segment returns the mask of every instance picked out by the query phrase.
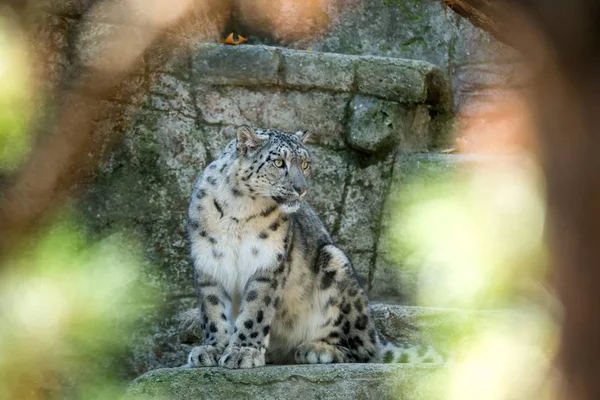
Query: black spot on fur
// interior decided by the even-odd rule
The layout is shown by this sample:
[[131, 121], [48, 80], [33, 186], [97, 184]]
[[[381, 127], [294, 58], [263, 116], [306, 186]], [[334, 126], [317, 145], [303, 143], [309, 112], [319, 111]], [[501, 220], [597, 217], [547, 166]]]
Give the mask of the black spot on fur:
[[199, 233], [201, 237], [205, 237], [207, 236], [207, 232], [206, 231], [202, 231]]
[[259, 232], [261, 233], [257, 236], [261, 239], [266, 239], [268, 238], [268, 234], [267, 233], [263, 231], [264, 232]]
[[254, 332], [250, 334], [250, 338], [256, 338], [258, 336], [258, 332]]
[[206, 190], [204, 189], [199, 189], [196, 194], [196, 196], [199, 200], [200, 199], [204, 198], [207, 194]]
[[262, 310], [259, 310], [257, 314], [257, 323], [262, 323], [264, 316], [264, 314]]
[[215, 178], [210, 176], [206, 178], [207, 182], [212, 185], [215, 186], [217, 185], [217, 182]]
[[347, 319], [342, 326], [343, 333], [347, 335], [350, 331], [351, 328], [350, 323]]
[[282, 260], [283, 262], [284, 255], [282, 253], [278, 253], [277, 256], [277, 260], [281, 262]]
[[269, 283], [271, 282], [271, 279], [267, 277], [261, 276], [260, 276], [255, 279], [256, 282]]
[[221, 206], [217, 201], [215, 198], [213, 201], [213, 203], [218, 212], [220, 213], [221, 217], [221, 219], [224, 215], [224, 214], [223, 210]]
[[275, 231], [280, 227], [280, 222], [277, 220], [273, 222], [269, 227], [270, 230]]
[[209, 326], [209, 328], [210, 332], [215, 333], [219, 332], [218, 331], [218, 329], [215, 323], [216, 322], [211, 322]]
[[355, 322], [354, 326], [355, 326], [356, 329], [361, 330], [365, 330], [367, 326], [368, 322], [368, 318], [367, 315], [360, 315]]
[[331, 332], [328, 336], [328, 338], [333, 339], [339, 339], [340, 337], [340, 333], [336, 331]]
[[325, 305], [326, 308], [332, 307], [333, 305], [337, 304], [337, 300], [334, 297], [330, 296], [327, 301]]
[[344, 320], [344, 314], [342, 314], [340, 313], [338, 317], [334, 322], [334, 326], [337, 326], [341, 325]]
[[253, 290], [249, 292], [246, 297], [246, 301], [250, 302], [255, 300], [257, 298], [257, 294], [258, 295], [256, 290]]
[[269, 332], [270, 328], [271, 327], [267, 325], [267, 327], [266, 325], [263, 329], [263, 334], [266, 336]]
[[235, 217], [231, 217], [232, 221], [236, 222], [234, 223], [239, 223], [240, 221], [239, 219]]
[[210, 238], [209, 236], [209, 242], [213, 243], [211, 244], [216, 244], [217, 242], [216, 238], [211, 236]]
[[211, 305], [215, 306], [219, 304], [219, 298], [215, 295], [209, 295], [208, 297], [207, 295], [207, 300]]
[[190, 219], [189, 221], [188, 219], [188, 224], [189, 228], [195, 231], [199, 229], [200, 225], [198, 221]]
[[353, 338], [348, 338], [347, 341], [347, 346], [352, 349], [356, 349], [356, 344]]
[[221, 167], [219, 171], [221, 173], [223, 173], [224, 169], [228, 166], [227, 165], [225, 162]]
[[251, 320], [248, 320], [244, 322], [244, 327], [245, 325], [246, 329], [252, 329], [252, 328], [254, 324], [255, 323]]
[[348, 294], [351, 297], [353, 297], [357, 295], [358, 293], [358, 289], [355, 287], [353, 287], [349, 289]]
[[242, 333], [241, 332], [238, 336], [239, 340], [243, 341], [246, 340], [246, 336]]
[[284, 272], [285, 270], [285, 265], [282, 263], [280, 263], [280, 265], [278, 267], [274, 272], [274, 273], [279, 275], [280, 274]]
[[222, 312], [220, 316], [222, 320], [227, 321], [227, 318], [225, 314], [223, 313]]
[[349, 314], [351, 310], [352, 307], [350, 303], [343, 303], [340, 308], [341, 312], [345, 314]]
[[212, 253], [213, 257], [217, 259], [219, 259], [223, 257], [223, 253], [221, 252], [219, 252], [214, 249], [213, 248]]
[[259, 252], [258, 248], [254, 247], [251, 250], [252, 254], [255, 256], [256, 256], [260, 253]]
[[280, 301], [280, 299], [278, 298], [276, 298], [273, 304], [274, 306], [274, 308], [278, 308]]
[[266, 217], [273, 213], [277, 208], [277, 206], [275, 205], [273, 205], [262, 211], [260, 214], [262, 217]]
[[322, 277], [321, 284], [321, 289], [324, 290], [329, 288], [333, 284], [336, 273], [335, 269], [334, 271], [329, 271], [324, 273]]
[[363, 341], [359, 336], [355, 336], [354, 338], [354, 342], [357, 347], [362, 346], [364, 346], [364, 342]]
[[274, 290], [276, 290], [278, 287], [278, 281], [274, 279], [271, 284], [271, 288]]
[[271, 303], [272, 300], [270, 296], [265, 296], [264, 301], [263, 299], [265, 306], [267, 306], [268, 307]]
[[242, 197], [243, 195], [243, 193], [239, 190], [236, 188], [232, 188], [232, 194], [236, 197]]
[[212, 163], [209, 167], [209, 169], [216, 169], [217, 165], [213, 163], [213, 165]]
[[376, 334], [374, 329], [371, 329], [369, 332], [369, 337], [372, 343], [375, 343], [376, 341]]
[[363, 304], [361, 300], [362, 299], [358, 299], [354, 302], [354, 306], [358, 312], [362, 312], [363, 310]]

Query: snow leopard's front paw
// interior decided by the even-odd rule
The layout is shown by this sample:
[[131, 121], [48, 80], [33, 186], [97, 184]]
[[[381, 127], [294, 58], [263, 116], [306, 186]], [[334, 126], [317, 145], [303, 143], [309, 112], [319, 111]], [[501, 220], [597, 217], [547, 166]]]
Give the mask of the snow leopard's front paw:
[[336, 347], [324, 342], [312, 342], [301, 345], [295, 350], [295, 361], [299, 364], [320, 364], [339, 363], [344, 361], [344, 354]]
[[265, 348], [256, 349], [251, 347], [245, 347], [229, 346], [225, 351], [219, 360], [219, 365], [228, 368], [236, 369], [239, 368], [250, 368], [264, 366], [265, 364]]
[[218, 361], [220, 357], [223, 353], [224, 348], [208, 345], [201, 345], [193, 348], [190, 353], [188, 357], [188, 366], [193, 367], [209, 367], [218, 365]]

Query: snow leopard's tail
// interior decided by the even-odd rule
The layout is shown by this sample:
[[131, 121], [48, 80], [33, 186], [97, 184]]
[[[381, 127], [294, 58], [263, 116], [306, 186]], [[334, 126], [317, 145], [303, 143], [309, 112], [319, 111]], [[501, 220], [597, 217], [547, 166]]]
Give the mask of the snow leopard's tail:
[[443, 364], [449, 361], [449, 354], [433, 347], [430, 345], [418, 345], [398, 343], [393, 343], [382, 338], [380, 338], [380, 361], [384, 363], [396, 363], [419, 364]]

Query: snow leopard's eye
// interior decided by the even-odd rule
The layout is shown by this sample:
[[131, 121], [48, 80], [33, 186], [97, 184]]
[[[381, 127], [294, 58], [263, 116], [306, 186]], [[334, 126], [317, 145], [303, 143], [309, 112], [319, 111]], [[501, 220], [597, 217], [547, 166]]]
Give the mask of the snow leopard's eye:
[[303, 161], [302, 164], [302, 169], [305, 170], [309, 168], [309, 164], [308, 161]]
[[283, 160], [279, 159], [278, 159], [274, 161], [274, 165], [279, 168], [281, 168], [285, 165]]

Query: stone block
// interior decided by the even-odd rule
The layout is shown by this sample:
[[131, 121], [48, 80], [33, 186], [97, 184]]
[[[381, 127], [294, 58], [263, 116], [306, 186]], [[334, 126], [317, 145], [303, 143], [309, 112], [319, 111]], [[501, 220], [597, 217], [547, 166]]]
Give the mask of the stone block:
[[309, 184], [308, 201], [317, 212], [330, 233], [331, 233], [339, 221], [343, 201], [344, 185], [348, 171], [347, 165], [349, 156], [346, 152], [338, 151], [322, 147], [313, 146], [309, 146], [312, 158], [311, 172], [308, 180]]
[[357, 62], [357, 81], [358, 91], [363, 94], [371, 95], [402, 103], [426, 103], [428, 96], [427, 79], [427, 75], [437, 68], [433, 65], [425, 62], [412, 60], [385, 58], [381, 57], [362, 57]]
[[380, 215], [386, 191], [387, 183], [391, 170], [393, 155], [389, 155], [383, 160], [366, 165], [362, 165], [356, 161], [350, 164], [350, 177], [346, 191], [338, 236], [339, 244], [352, 251], [373, 251], [375, 244], [379, 237]]
[[153, 109], [164, 111], [174, 111], [182, 114], [187, 117], [192, 118], [196, 118], [196, 113], [192, 95], [191, 95], [189, 82], [172, 75], [164, 74], [158, 74], [153, 76], [153, 83], [150, 90], [151, 105]]
[[210, 44], [195, 47], [192, 59], [194, 77], [196, 82], [217, 85], [275, 85], [278, 81], [278, 72], [280, 60], [280, 51], [273, 47], [263, 46], [233, 46]]
[[409, 130], [414, 116], [407, 108], [397, 103], [379, 99], [368, 96], [356, 95], [350, 103], [350, 115], [347, 127], [346, 140], [349, 145], [357, 150], [371, 154], [389, 152], [396, 147], [404, 136], [410, 136]]
[[313, 144], [320, 144], [338, 148], [343, 147], [343, 135], [346, 106], [350, 98], [350, 94], [315, 91], [305, 92], [291, 91], [273, 92], [263, 111], [263, 126], [282, 130], [288, 132], [295, 132], [299, 130], [307, 130], [311, 133], [306, 143]]
[[363, 0], [361, 1], [345, 2], [339, 12], [332, 17], [328, 31], [309, 44], [313, 50], [358, 55], [376, 55], [390, 57], [424, 60], [438, 65], [444, 69], [448, 66], [457, 16], [453, 11], [444, 9], [440, 3], [420, 0]]
[[342, 133], [344, 116], [349, 94], [342, 94], [313, 91], [309, 92], [283, 91], [268, 89], [256, 89], [240, 87], [214, 86], [203, 86], [198, 89], [196, 101], [198, 109], [203, 120], [212, 124], [220, 124], [233, 125], [248, 124], [254, 127], [278, 129], [287, 132], [295, 132], [299, 130], [309, 130], [311, 134], [308, 143], [328, 145], [334, 147], [343, 147]]
[[289, 86], [304, 88], [315, 88], [342, 91], [351, 91], [354, 80], [354, 58], [345, 55], [329, 53], [318, 53], [299, 51], [284, 50], [282, 53], [282, 70], [284, 83]]
[[[185, 197], [190, 196], [194, 181], [207, 163], [207, 154], [202, 134], [198, 130], [194, 119], [185, 116], [175, 111], [163, 112], [142, 110], [137, 117], [137, 121], [133, 128], [133, 135], [126, 136], [126, 142], [134, 158], [138, 147], [142, 146], [147, 142], [151, 142], [154, 150], [158, 152], [158, 158], [156, 167], [171, 175], [177, 183], [179, 190]], [[136, 157], [131, 161], [136, 161]], [[141, 158], [138, 162], [142, 163]]]

